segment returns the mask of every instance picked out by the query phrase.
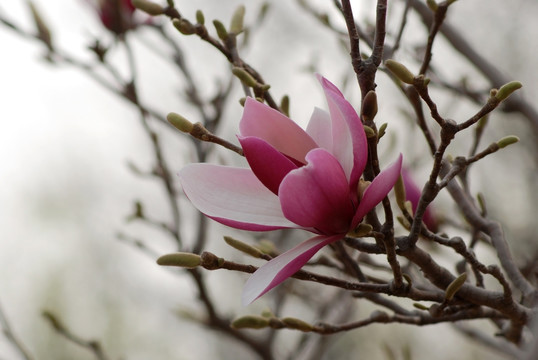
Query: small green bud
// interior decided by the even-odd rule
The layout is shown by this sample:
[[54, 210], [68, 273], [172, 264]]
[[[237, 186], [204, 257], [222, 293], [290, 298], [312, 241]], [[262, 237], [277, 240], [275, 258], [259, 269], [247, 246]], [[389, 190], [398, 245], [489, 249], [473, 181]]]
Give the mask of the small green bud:
[[402, 276], [406, 281], [411, 288], [413, 284], [413, 283], [412, 279], [410, 275], [406, 273], [402, 273]]
[[240, 241], [228, 236], [224, 236], [224, 239], [227, 244], [236, 249], [240, 251], [256, 258], [260, 258], [264, 255], [263, 254], [260, 250], [250, 245]]
[[452, 300], [455, 295], [461, 288], [465, 283], [467, 277], [467, 273], [464, 273], [459, 276], [447, 286], [447, 288], [445, 292], [445, 299], [449, 301]]
[[383, 123], [378, 130], [378, 139], [381, 139], [384, 135], [386, 131], [386, 129], [388, 125], [387, 123]]
[[502, 101], [506, 99], [514, 92], [522, 87], [522, 83], [518, 81], [513, 81], [501, 86], [501, 87], [497, 92], [495, 96], [495, 98], [499, 100], [500, 101]]
[[228, 33], [224, 25], [219, 20], [215, 20], [214, 19], [213, 24], [216, 30], [217, 34], [220, 39], [224, 41], [227, 40], [228, 37]]
[[239, 102], [242, 107], [244, 107], [246, 101], [246, 97], [243, 97], [239, 99]]
[[363, 127], [367, 138], [372, 138], [376, 136], [376, 134], [374, 130], [370, 127], [365, 125]]
[[385, 61], [385, 65], [398, 79], [407, 84], [413, 85], [414, 81], [414, 77], [416, 77], [402, 64], [394, 60], [390, 59], [389, 59]]
[[245, 7], [244, 5], [240, 5], [235, 11], [232, 17], [231, 22], [230, 29], [230, 33], [235, 34], [237, 35], [243, 31], [243, 26], [245, 11]]
[[405, 209], [406, 195], [405, 187], [403, 179], [401, 175], [400, 175], [394, 187], [394, 190], [398, 207], [403, 211]]
[[302, 320], [295, 318], [290, 317], [286, 317], [286, 318], [281, 319], [282, 323], [288, 328], [299, 330], [305, 332], [309, 332], [313, 330], [313, 326], [310, 324]]
[[259, 242], [258, 247], [262, 253], [272, 255], [270, 254], [275, 254], [276, 250], [274, 243], [269, 240], [265, 239], [264, 239]]
[[205, 17], [202, 11], [201, 10], [197, 10], [196, 13], [196, 20], [198, 24], [203, 25], [205, 24]]
[[497, 142], [497, 145], [500, 147], [498, 148], [503, 148], [507, 146], [518, 142], [519, 140], [520, 139], [516, 136], [512, 136], [507, 136], [501, 139]]
[[193, 123], [177, 113], [172, 112], [167, 115], [167, 121], [177, 129], [185, 133], [190, 133], [193, 129], [194, 126]]
[[418, 309], [423, 310], [429, 310], [429, 308], [419, 303], [413, 303], [413, 306]]
[[250, 329], [261, 329], [269, 326], [269, 319], [259, 316], [249, 315], [245, 315], [247, 316], [240, 317], [232, 321], [231, 326], [232, 328], [237, 329], [249, 328]]
[[147, 0], [132, 0], [132, 5], [136, 8], [148, 14], [154, 16], [156, 16], [160, 15], [164, 13], [164, 8], [160, 5]]
[[487, 210], [485, 201], [483, 194], [479, 192], [477, 195], [477, 198], [480, 209], [482, 214], [486, 214], [487, 211], [486, 212], [486, 208]]
[[199, 255], [192, 253], [177, 252], [177, 253], [166, 254], [162, 256], [157, 259], [157, 264], [164, 266], [174, 266], [186, 268], [195, 268], [201, 264], [201, 259]]
[[426, 1], [429, 8], [434, 12], [436, 12], [438, 8], [438, 4], [434, 1], [436, 0], [428, 0]]
[[373, 227], [369, 224], [364, 223], [360, 223], [354, 230], [349, 232], [347, 236], [358, 238], [359, 237], [363, 237], [370, 233], [373, 229]]
[[233, 67], [232, 69], [232, 73], [237, 77], [246, 85], [250, 87], [254, 87], [258, 86], [258, 82], [245, 70], [243, 68], [237, 67]]
[[378, 107], [376, 91], [370, 90], [365, 96], [362, 103], [361, 115], [363, 116], [363, 120], [366, 121], [370, 121], [374, 119], [378, 111]]
[[191, 35], [195, 33], [195, 27], [188, 21], [184, 19], [174, 19], [172, 22], [173, 26], [180, 32], [184, 35]]
[[409, 213], [412, 217], [414, 213], [413, 210], [413, 206], [411, 202], [411, 201], [408, 200], [404, 202], [405, 211], [406, 209], [408, 213]]
[[281, 100], [280, 107], [280, 108], [285, 115], [289, 117], [290, 98], [289, 97], [288, 95], [284, 95]]
[[411, 226], [411, 225], [408, 220], [405, 217], [398, 215], [396, 217], [399, 223], [407, 230], [409, 230]]
[[479, 131], [483, 130], [487, 124], [488, 122], [489, 117], [487, 116], [481, 117], [477, 124], [476, 130]]

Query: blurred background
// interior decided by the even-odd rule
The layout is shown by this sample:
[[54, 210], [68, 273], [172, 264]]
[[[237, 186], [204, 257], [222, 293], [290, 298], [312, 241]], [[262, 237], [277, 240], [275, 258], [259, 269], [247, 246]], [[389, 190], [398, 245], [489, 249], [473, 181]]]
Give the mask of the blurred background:
[[[83, 338], [98, 340], [112, 359], [251, 359], [253, 353], [177, 314], [179, 309], [195, 317], [201, 313], [191, 279], [182, 273], [159, 267], [155, 262], [157, 256], [177, 249], [158, 228], [129, 219], [138, 200], [152, 218], [170, 220], [165, 193], [159, 182], [136, 174], [133, 169], [151, 170], [154, 160], [150, 141], [141, 124], [137, 109], [76, 67], [47, 62], [45, 46], [19, 34], [0, 24], [0, 239], [0, 305], [15, 334], [36, 359], [94, 359], [94, 354], [58, 335], [42, 315], [44, 310], [54, 313], [69, 329]], [[312, 72], [319, 72], [343, 88], [349, 100], [359, 107], [359, 94], [346, 51], [333, 32], [323, 26], [296, 1], [273, 1], [263, 22], [255, 23], [263, 1], [246, 1], [246, 24], [252, 27], [249, 43], [241, 55], [260, 72], [278, 98], [287, 93], [291, 99], [291, 118], [305, 125], [314, 106], [327, 107]], [[484, 193], [491, 216], [502, 221], [515, 255], [522, 265], [538, 251], [536, 240], [536, 135], [523, 115], [498, 111], [492, 114], [484, 136], [483, 147], [507, 135], [518, 135], [522, 141], [478, 163], [472, 173], [472, 189]], [[523, 81], [522, 97], [528, 100], [538, 99], [537, 50], [534, 39], [538, 38], [538, 3], [531, 0], [463, 0], [451, 7], [447, 19], [473, 46], [475, 50], [495, 64], [509, 80]], [[387, 345], [400, 356], [401, 349], [410, 348], [413, 359], [453, 359], [468, 359], [495, 358], [493, 353], [443, 325], [424, 328], [392, 325], [375, 325], [336, 337], [324, 358], [387, 358]], [[131, 34], [142, 101], [163, 114], [174, 110], [195, 122], [197, 113], [181, 96], [186, 79], [166, 60], [165, 46], [155, 34], [142, 27]], [[33, 1], [49, 25], [55, 43], [61, 50], [87, 62], [94, 58], [87, 48], [97, 39], [111, 47], [110, 59], [120, 70], [127, 61], [114, 37], [103, 27], [91, 1]], [[388, 122], [387, 140], [380, 158], [391, 159], [401, 150], [421, 182], [426, 180], [431, 160], [422, 157], [427, 147], [406, 115], [412, 112], [402, 96], [383, 73], [378, 75], [379, 123]], [[207, 96], [230, 77], [226, 60], [197, 38], [181, 36], [169, 25], [202, 92]], [[208, 274], [209, 290], [219, 301], [219, 307], [231, 315], [258, 313], [268, 304], [264, 298], [247, 308], [240, 306], [240, 290], [246, 276], [223, 271]], [[487, 82], [445, 42], [439, 38], [434, 49], [434, 67], [447, 79], [465, 79], [472, 88], [488, 92]], [[170, 169], [174, 173], [194, 158], [192, 145], [183, 135], [156, 124]], [[202, 9], [208, 21], [217, 18], [226, 24], [241, 1], [204, 0], [195, 2], [176, 0], [176, 5], [185, 17], [193, 20], [196, 9]], [[460, 122], [470, 117], [479, 107], [448, 92], [434, 91], [441, 113]], [[427, 31], [412, 15], [397, 60], [409, 65], [423, 46]], [[237, 81], [225, 109], [220, 135], [234, 142], [242, 109], [237, 100], [244, 95]], [[0, 1], [0, 17], [11, 20], [30, 34], [36, 30], [26, 1]], [[224, 246], [221, 235], [246, 235], [211, 223], [208, 250], [249, 262]], [[366, 27], [372, 24], [376, 5], [370, 0], [358, 3], [355, 16]], [[329, 16], [334, 26], [346, 30], [333, 5], [323, 1], [307, 2]], [[389, 11], [388, 28], [393, 34], [397, 29], [405, 2], [394, 1]], [[3, 336], [0, 340], [0, 360], [22, 358]], [[449, 151], [455, 155], [466, 154], [472, 137], [461, 137]], [[449, 217], [454, 207], [446, 195], [435, 201], [439, 211]], [[219, 148], [210, 159], [236, 163], [234, 155]], [[281, 331], [282, 354], [286, 354], [295, 332]], [[122, 239], [142, 239], [155, 256]], [[188, 240], [191, 209], [186, 201], [184, 235]], [[341, 349], [349, 349], [349, 357], [341, 356]], [[301, 313], [314, 322], [315, 314]], [[289, 315], [299, 310], [290, 306]]]

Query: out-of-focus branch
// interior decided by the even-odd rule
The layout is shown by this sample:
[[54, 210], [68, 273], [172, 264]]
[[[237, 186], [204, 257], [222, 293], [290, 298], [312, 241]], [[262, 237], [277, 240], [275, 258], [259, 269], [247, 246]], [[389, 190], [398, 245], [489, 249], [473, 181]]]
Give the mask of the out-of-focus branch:
[[11, 327], [9, 323], [1, 305], [0, 306], [0, 325], [2, 332], [7, 339], [9, 341], [25, 360], [33, 360], [34, 358], [26, 348], [20, 339], [16, 336]]

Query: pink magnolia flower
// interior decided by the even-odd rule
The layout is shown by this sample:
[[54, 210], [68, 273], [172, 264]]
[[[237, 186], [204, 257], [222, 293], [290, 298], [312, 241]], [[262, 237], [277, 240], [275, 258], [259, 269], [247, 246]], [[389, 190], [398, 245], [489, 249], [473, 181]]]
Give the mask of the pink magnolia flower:
[[[411, 202], [413, 212], [415, 212], [419, 202], [422, 192], [419, 188], [416, 183], [411, 176], [410, 172], [405, 166], [401, 172], [404, 185], [406, 193], [406, 199]], [[425, 225], [432, 231], [437, 231], [438, 225], [437, 220], [430, 204], [426, 209], [422, 220]]]
[[133, 16], [135, 9], [130, 0], [97, 0], [95, 6], [101, 22], [108, 30], [116, 34], [122, 34], [136, 26]]
[[264, 231], [285, 228], [300, 228], [318, 235], [276, 257], [258, 269], [249, 279], [244, 288], [242, 300], [245, 305], [250, 303], [270, 290], [295, 273], [321, 248], [344, 237], [360, 223], [363, 217], [387, 195], [399, 177], [402, 161], [402, 156], [380, 173], [359, 196], [358, 185], [368, 157], [367, 141], [361, 121], [352, 106], [332, 83], [319, 76], [329, 107], [329, 114], [316, 108], [305, 131], [281, 113], [251, 98], [246, 99], [243, 116], [240, 122], [238, 137], [250, 168], [231, 167], [206, 164], [191, 164], [181, 169], [179, 176], [185, 193], [191, 201], [202, 213], [221, 223], [235, 228], [254, 231]]

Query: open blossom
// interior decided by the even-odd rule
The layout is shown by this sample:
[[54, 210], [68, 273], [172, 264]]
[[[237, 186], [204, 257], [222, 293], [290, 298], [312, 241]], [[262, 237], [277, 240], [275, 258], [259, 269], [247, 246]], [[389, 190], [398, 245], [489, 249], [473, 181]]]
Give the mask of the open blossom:
[[285, 228], [299, 228], [318, 234], [280, 255], [259, 268], [249, 279], [244, 288], [242, 299], [244, 304], [250, 303], [276, 286], [295, 273], [321, 248], [344, 237], [349, 232], [355, 229], [365, 215], [377, 205], [389, 192], [399, 177], [402, 161], [401, 156], [383, 171], [359, 194], [359, 180], [366, 165], [368, 155], [367, 140], [361, 121], [352, 106], [332, 83], [319, 76], [329, 107], [329, 113], [316, 108], [305, 131], [281, 113], [251, 98], [247, 98], [239, 129], [239, 139], [250, 168], [243, 168], [203, 164], [191, 164], [182, 169], [179, 175], [185, 194], [202, 213], [221, 223], [235, 228], [254, 231], [264, 231]]
[[[415, 212], [419, 202], [421, 195], [422, 191], [421, 190], [413, 179], [409, 171], [406, 167], [403, 167], [401, 172], [404, 185], [406, 193], [406, 199], [410, 201], [412, 205], [413, 212]], [[437, 231], [438, 223], [434, 213], [431, 204], [425, 210], [422, 220], [425, 225], [432, 231]]]

